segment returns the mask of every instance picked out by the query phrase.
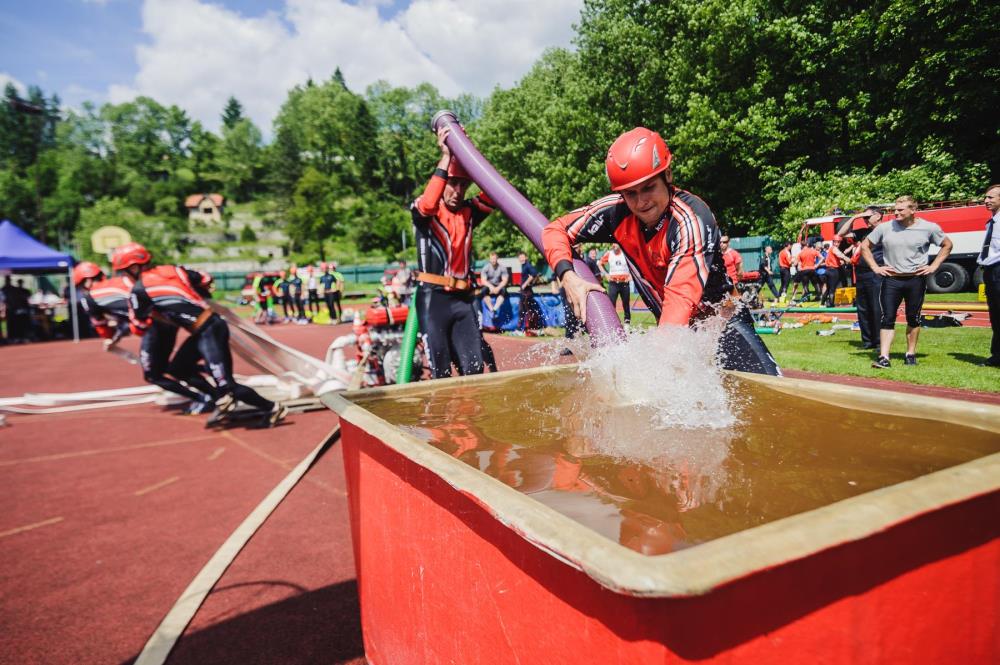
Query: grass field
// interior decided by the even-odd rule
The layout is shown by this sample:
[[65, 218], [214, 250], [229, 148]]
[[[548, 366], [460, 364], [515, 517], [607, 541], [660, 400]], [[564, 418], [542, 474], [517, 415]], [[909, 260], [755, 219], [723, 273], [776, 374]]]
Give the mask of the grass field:
[[860, 333], [847, 331], [837, 331], [831, 336], [817, 336], [817, 330], [829, 329], [829, 325], [808, 324], [802, 328], [785, 330], [778, 335], [765, 335], [764, 340], [780, 366], [816, 372], [881, 378], [919, 384], [951, 387], [993, 392], [1000, 392], [1000, 369], [977, 365], [987, 357], [992, 332], [989, 328], [939, 328], [922, 330], [917, 348], [918, 366], [903, 366], [902, 357], [905, 350], [905, 326], [897, 326], [891, 357], [892, 368], [879, 370], [870, 367], [874, 352], [861, 348]]
[[[951, 387], [1000, 393], [1000, 369], [977, 365], [987, 357], [991, 338], [991, 329], [966, 327], [922, 329], [917, 349], [918, 366], [904, 366], [902, 357], [905, 350], [905, 326], [897, 325], [891, 360], [893, 364], [890, 369], [878, 370], [870, 367], [874, 353], [861, 348], [860, 332], [837, 331], [831, 336], [818, 336], [816, 331], [829, 329], [831, 325], [810, 323], [801, 328], [782, 330], [781, 334], [762, 336], [780, 367], [824, 373], [881, 378], [919, 384]], [[644, 310], [632, 314], [632, 326], [645, 327], [654, 325], [653, 316]]]

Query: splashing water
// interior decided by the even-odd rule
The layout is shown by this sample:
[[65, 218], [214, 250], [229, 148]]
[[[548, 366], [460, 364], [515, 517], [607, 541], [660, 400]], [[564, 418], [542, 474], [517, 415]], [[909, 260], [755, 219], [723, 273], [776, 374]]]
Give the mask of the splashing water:
[[590, 380], [599, 396], [611, 406], [626, 406], [643, 407], [652, 413], [650, 425], [659, 428], [705, 428], [718, 429], [732, 426], [736, 421], [735, 409], [723, 382], [723, 374], [717, 363], [718, 341], [724, 322], [720, 319], [707, 321], [697, 328], [673, 327], [654, 328], [646, 332], [632, 331], [624, 343], [596, 349], [581, 363], [580, 370]]

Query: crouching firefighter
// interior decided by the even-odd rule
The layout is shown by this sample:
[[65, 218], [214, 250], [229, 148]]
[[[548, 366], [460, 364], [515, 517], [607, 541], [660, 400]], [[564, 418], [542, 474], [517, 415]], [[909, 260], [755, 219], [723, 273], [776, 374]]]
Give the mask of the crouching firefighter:
[[[106, 278], [98, 265], [88, 262], [82, 262], [75, 267], [73, 273], [74, 281], [83, 293], [81, 305], [87, 313], [92, 327], [104, 341], [104, 350], [114, 351], [118, 341], [129, 333], [129, 298], [135, 281], [127, 275]], [[202, 413], [208, 405], [212, 404], [211, 395], [215, 389], [198, 374], [196, 369], [170, 372], [166, 362], [173, 347], [176, 331], [172, 326], [159, 324], [141, 341], [140, 360], [145, 381], [191, 400], [188, 413]], [[165, 371], [187, 383], [187, 385], [166, 375]]]
[[159, 323], [171, 327], [176, 335], [177, 328], [184, 328], [190, 335], [175, 359], [174, 367], [190, 368], [195, 366], [194, 348], [205, 362], [215, 383], [214, 396], [215, 405], [220, 413], [228, 413], [234, 409], [238, 400], [268, 414], [268, 422], [272, 425], [283, 419], [288, 412], [284, 406], [266, 399], [251, 388], [237, 383], [233, 377], [232, 358], [229, 342], [229, 327], [223, 318], [211, 311], [207, 302], [211, 280], [204, 274], [181, 267], [169, 265], [150, 267], [151, 255], [141, 244], [131, 243], [116, 250], [113, 256], [115, 270], [124, 270], [135, 282], [129, 299], [129, 323], [134, 334], [146, 336]]
[[[689, 326], [721, 310], [735, 289], [727, 275], [721, 250], [720, 233], [713, 212], [699, 197], [674, 185], [671, 168], [672, 154], [661, 136], [650, 129], [638, 127], [619, 136], [606, 154], [606, 172], [613, 193], [556, 219], [544, 229], [542, 238], [546, 259], [565, 287], [566, 297], [578, 317], [585, 323], [587, 291], [602, 289], [582, 279], [572, 270], [573, 245], [586, 242], [618, 243], [625, 256], [628, 270], [640, 295], [660, 326]], [[728, 319], [719, 341], [719, 355], [723, 368], [772, 375], [780, 374], [777, 364], [756, 332], [751, 314], [745, 307], [737, 307]]]

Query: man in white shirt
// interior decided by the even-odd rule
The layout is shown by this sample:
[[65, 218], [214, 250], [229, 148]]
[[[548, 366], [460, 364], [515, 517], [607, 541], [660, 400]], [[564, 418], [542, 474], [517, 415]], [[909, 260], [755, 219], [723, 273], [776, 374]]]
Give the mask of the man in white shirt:
[[600, 266], [605, 267], [608, 281], [607, 292], [613, 306], [616, 306], [616, 301], [620, 297], [622, 301], [624, 320], [625, 325], [630, 325], [630, 274], [626, 256], [616, 242], [609, 251], [600, 259]]
[[984, 194], [984, 203], [991, 215], [986, 224], [986, 232], [978, 263], [982, 268], [984, 285], [992, 331], [992, 338], [989, 357], [981, 364], [985, 366], [1000, 367], [1000, 227], [1000, 184], [992, 184]]

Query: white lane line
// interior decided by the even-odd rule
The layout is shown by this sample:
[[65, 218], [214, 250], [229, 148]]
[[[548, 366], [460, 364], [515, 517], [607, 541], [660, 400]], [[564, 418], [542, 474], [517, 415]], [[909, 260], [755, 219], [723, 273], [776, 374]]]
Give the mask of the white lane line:
[[62, 517], [56, 517], [36, 523], [35, 523], [0, 532], [0, 538], [6, 537], [45, 526], [58, 523], [65, 519]]
[[10, 466], [27, 463], [43, 462], [87, 456], [157, 447], [191, 442], [214, 438], [213, 434], [201, 434], [194, 436], [126, 446], [78, 451], [68, 453], [54, 454], [35, 457], [0, 461], [0, 467]]
[[136, 496], [141, 496], [145, 494], [156, 490], [171, 484], [179, 480], [179, 476], [174, 476], [151, 486], [138, 490], [133, 494]]
[[208, 461], [212, 461], [216, 459], [222, 455], [225, 451], [225, 447], [218, 447], [207, 459]]

